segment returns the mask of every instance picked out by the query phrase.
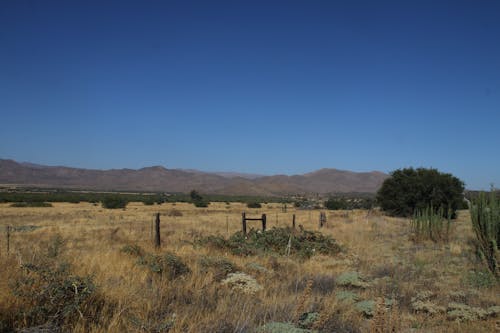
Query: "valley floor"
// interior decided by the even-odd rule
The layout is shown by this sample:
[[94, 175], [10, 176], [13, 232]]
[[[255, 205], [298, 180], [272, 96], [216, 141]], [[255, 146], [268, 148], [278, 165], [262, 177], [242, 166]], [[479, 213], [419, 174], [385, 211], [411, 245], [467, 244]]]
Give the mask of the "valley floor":
[[[146, 206], [141, 203], [130, 203], [125, 210], [111, 210], [89, 203], [54, 203], [53, 207], [17, 208], [0, 203], [0, 332], [41, 325], [47, 329], [80, 332], [391, 332], [492, 332], [500, 330], [500, 287], [475, 256], [469, 213], [460, 210], [448, 243], [412, 242], [408, 220], [385, 216], [377, 211], [326, 211], [327, 224], [319, 229], [319, 210], [298, 210], [289, 207], [284, 213], [280, 204], [265, 204], [259, 209], [250, 209], [239, 203], [211, 203], [208, 208], [197, 208], [187, 203]], [[209, 236], [228, 238], [241, 229], [241, 214], [244, 210], [251, 218], [267, 213], [267, 229], [290, 227], [295, 213], [297, 226], [333, 237], [344, 250], [334, 255], [316, 254], [307, 259], [287, 250], [240, 256], [230, 251], [205, 245], [201, 240]], [[154, 214], [161, 213], [161, 249], [155, 249], [152, 242]], [[5, 226], [11, 226], [8, 256]], [[260, 228], [259, 222], [249, 222], [248, 228]]]

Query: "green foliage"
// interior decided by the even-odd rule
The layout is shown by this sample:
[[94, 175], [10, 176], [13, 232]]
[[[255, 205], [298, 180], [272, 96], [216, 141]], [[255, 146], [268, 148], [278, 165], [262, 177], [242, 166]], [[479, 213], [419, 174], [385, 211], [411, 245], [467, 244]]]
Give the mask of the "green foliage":
[[148, 197], [150, 198], [146, 198], [142, 201], [144, 205], [150, 206], [155, 204], [156, 202], [155, 198], [153, 197]]
[[63, 264], [43, 265], [23, 264], [24, 274], [14, 284], [12, 288], [15, 296], [19, 297], [20, 301], [31, 306], [24, 309], [21, 314], [24, 320], [31, 325], [36, 325], [46, 323], [48, 319], [55, 323], [60, 323], [73, 320], [79, 316], [83, 310], [84, 304], [88, 302], [96, 287], [90, 277], [82, 277], [70, 274], [69, 265]]
[[96, 294], [96, 287], [91, 277], [87, 276], [80, 276], [72, 274], [70, 265], [60, 260], [60, 254], [64, 241], [60, 236], [56, 236], [48, 243], [46, 255], [37, 257], [37, 263], [26, 263], [21, 266], [22, 272], [10, 286], [12, 292], [18, 299], [21, 309], [18, 315], [20, 322], [27, 326], [32, 326], [46, 324], [60, 326], [72, 323], [86, 316], [91, 313], [95, 314], [100, 310], [95, 308]]
[[457, 208], [458, 209], [463, 205], [463, 197], [464, 185], [462, 181], [450, 174], [446, 173], [441, 173], [436, 169], [414, 168], [408, 168], [397, 170], [392, 172], [390, 178], [386, 179], [377, 194], [377, 200], [383, 210], [393, 215], [410, 217], [414, 214], [416, 210], [421, 210], [431, 206], [437, 210], [442, 207], [444, 213], [451, 212], [451, 218], [455, 217]]
[[258, 202], [249, 202], [248, 204], [247, 202], [247, 207], [250, 208], [260, 208], [263, 206]]
[[338, 301], [343, 302], [349, 303], [353, 303], [359, 300], [359, 295], [356, 293], [351, 291], [341, 290], [340, 290], [335, 293], [335, 297]]
[[346, 287], [365, 288], [369, 287], [371, 285], [357, 272], [354, 271], [350, 272], [346, 272], [337, 277], [336, 281], [337, 285]]
[[500, 246], [500, 201], [492, 190], [489, 196], [483, 194], [473, 201], [470, 210], [471, 219], [473, 228], [476, 238], [476, 246], [478, 254], [482, 260], [486, 262], [489, 269], [496, 277], [500, 277], [500, 269], [498, 261], [500, 257], [499, 244]]
[[410, 224], [412, 233], [413, 233], [415, 241], [428, 240], [432, 240], [433, 242], [448, 241], [449, 237], [451, 222], [451, 218], [443, 219], [444, 213], [442, 207], [436, 212], [432, 207], [428, 207], [422, 210], [416, 210]]
[[54, 235], [56, 236], [51, 237], [51, 238], [47, 246], [47, 256], [50, 258], [55, 258], [59, 256], [62, 251], [65, 244], [65, 242], [63, 238], [58, 234]]
[[208, 207], [209, 203], [209, 202], [202, 200], [201, 201], [197, 201], [193, 202], [194, 206], [200, 208], [204, 208]]
[[34, 201], [36, 202], [19, 202], [13, 203], [9, 206], [14, 207], [22, 208], [25, 207], [52, 207], [54, 206], [50, 203], [44, 202], [40, 202]]
[[363, 209], [371, 209], [374, 204], [373, 198], [349, 197], [330, 197], [324, 204], [325, 208], [332, 210], [342, 210]]
[[[26, 188], [13, 191], [3, 191], [0, 187], [0, 203], [33, 202], [66, 202], [75, 203], [82, 202], [97, 203], [102, 201], [105, 197], [109, 196], [109, 193], [95, 192], [86, 192], [66, 190]], [[117, 192], [112, 195], [123, 198], [130, 202], [147, 202], [148, 204], [153, 201], [158, 204], [169, 202], [173, 203], [178, 202], [193, 202], [190, 194], [180, 193], [169, 194], [133, 193], [125, 193]], [[281, 203], [285, 199], [278, 197], [251, 196], [216, 195], [203, 195], [204, 201], [209, 202], [270, 202]]]
[[320, 318], [320, 314], [317, 312], [305, 312], [299, 317], [298, 324], [299, 327], [304, 329], [311, 328], [313, 327], [316, 321]]
[[256, 332], [261, 333], [310, 333], [317, 332], [312, 330], [299, 328], [292, 324], [293, 323], [270, 322], [262, 326], [256, 330]]
[[310, 231], [303, 229], [297, 231], [288, 227], [286, 228], [273, 228], [264, 232], [254, 230], [250, 230], [245, 237], [241, 231], [234, 234], [228, 239], [218, 236], [208, 236], [197, 241], [201, 244], [223, 250], [227, 250], [236, 255], [245, 256], [256, 255], [264, 253], [277, 253], [285, 256], [289, 244], [290, 254], [303, 258], [309, 258], [316, 253], [331, 255], [339, 253], [341, 249], [334, 239], [319, 232]]
[[218, 257], [202, 256], [198, 261], [202, 272], [213, 271], [215, 280], [219, 281], [225, 278], [229, 273], [237, 272], [237, 266], [231, 261], [224, 257]]
[[41, 228], [41, 226], [33, 225], [18, 225], [16, 226], [11, 226], [11, 231], [16, 232], [30, 232], [37, 229]]
[[190, 193], [190, 197], [193, 202], [199, 201], [203, 200], [203, 198], [196, 190], [192, 190]]
[[175, 323], [175, 316], [168, 316], [160, 319], [159, 321], [155, 320], [144, 320], [133, 315], [128, 318], [129, 321], [135, 329], [134, 332], [168, 332], [174, 327]]
[[138, 258], [137, 263], [138, 265], [147, 267], [150, 271], [166, 277], [171, 280], [190, 273], [191, 271], [187, 265], [183, 262], [181, 258], [170, 252], [167, 252], [162, 255], [156, 255], [145, 252], [143, 249], [136, 245], [127, 245], [121, 248], [121, 252]]
[[355, 309], [366, 316], [367, 317], [372, 317], [374, 313], [375, 309], [375, 305], [376, 305], [374, 300], [365, 300], [355, 303]]
[[471, 286], [475, 288], [489, 288], [493, 287], [496, 283], [496, 279], [494, 275], [488, 270], [483, 270], [485, 271], [469, 271], [465, 277], [465, 282]]
[[299, 208], [303, 206], [304, 202], [305, 201], [295, 201], [294, 203], [294, 207], [297, 208]]
[[193, 190], [190, 192], [190, 196], [191, 200], [195, 207], [204, 208], [208, 207], [209, 203], [209, 201], [205, 200], [197, 191]]
[[121, 209], [126, 207], [128, 203], [128, 202], [125, 198], [117, 196], [108, 196], [102, 200], [102, 207], [108, 209]]
[[139, 257], [144, 255], [145, 253], [143, 249], [140, 246], [136, 245], [126, 245], [121, 248], [121, 252], [126, 253], [126, 254]]
[[329, 198], [324, 204], [325, 208], [329, 209], [330, 210], [343, 210], [348, 209], [347, 201], [343, 198]]

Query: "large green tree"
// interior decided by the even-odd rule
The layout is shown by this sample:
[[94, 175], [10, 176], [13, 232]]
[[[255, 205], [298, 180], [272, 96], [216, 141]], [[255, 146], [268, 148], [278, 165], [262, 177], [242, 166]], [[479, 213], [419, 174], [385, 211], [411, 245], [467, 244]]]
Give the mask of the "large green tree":
[[441, 173], [437, 169], [417, 168], [407, 168], [395, 170], [391, 173], [391, 177], [386, 179], [377, 194], [377, 200], [382, 209], [392, 215], [399, 216], [412, 216], [416, 209], [422, 209], [432, 206], [436, 211], [442, 207], [444, 212], [451, 212], [451, 217], [455, 217], [456, 210], [462, 207], [463, 199], [464, 184], [461, 180], [449, 173]]

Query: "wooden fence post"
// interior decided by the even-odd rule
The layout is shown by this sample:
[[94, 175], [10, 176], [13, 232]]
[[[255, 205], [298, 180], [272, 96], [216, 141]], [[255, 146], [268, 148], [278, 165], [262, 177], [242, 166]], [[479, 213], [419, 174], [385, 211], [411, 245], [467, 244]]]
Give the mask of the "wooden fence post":
[[10, 226], [6, 226], [6, 231], [7, 245], [6, 243], [7, 247], [7, 255], [9, 255], [10, 249], [10, 228], [11, 228]]
[[262, 229], [264, 233], [266, 230], [266, 214], [262, 214]]
[[326, 214], [324, 212], [320, 212], [319, 221], [319, 226], [320, 228], [323, 227], [324, 224], [326, 224]]
[[292, 226], [294, 230], [296, 227], [296, 216], [297, 215], [293, 214], [292, 219]]
[[155, 247], [158, 248], [161, 246], [160, 233], [160, 213], [156, 213], [155, 226]]
[[247, 231], [246, 224], [246, 215], [244, 211], [242, 214], [242, 229], [243, 235], [246, 235]]

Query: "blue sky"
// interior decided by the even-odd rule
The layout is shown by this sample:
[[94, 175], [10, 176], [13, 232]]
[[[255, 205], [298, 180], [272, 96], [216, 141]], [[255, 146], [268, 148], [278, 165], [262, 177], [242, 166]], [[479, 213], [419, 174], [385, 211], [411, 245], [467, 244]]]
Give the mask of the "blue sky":
[[326, 167], [359, 171], [379, 170], [387, 172], [404, 167], [433, 167], [460, 177], [469, 189], [489, 188], [490, 183], [500, 184], [500, 1], [199, 1], [7, 1], [0, 2], [0, 157], [43, 164], [103, 169], [163, 165], [169, 168], [192, 168], [210, 171], [233, 171], [269, 174], [298, 174]]

